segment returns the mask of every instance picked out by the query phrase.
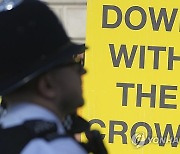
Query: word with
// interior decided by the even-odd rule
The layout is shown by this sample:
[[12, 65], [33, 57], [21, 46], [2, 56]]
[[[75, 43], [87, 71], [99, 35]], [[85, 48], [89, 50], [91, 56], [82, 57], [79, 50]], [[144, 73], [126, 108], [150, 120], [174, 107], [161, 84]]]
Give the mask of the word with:
[[[118, 54], [116, 55], [115, 47], [114, 44], [109, 44], [110, 53], [111, 53], [112, 62], [114, 67], [119, 67], [122, 57], [123, 56], [124, 56], [124, 60], [125, 62], [126, 68], [132, 68], [133, 60], [134, 62], [135, 57], [138, 47], [138, 45], [133, 45], [132, 48], [130, 55], [128, 55], [128, 53], [127, 48], [125, 44], [120, 45], [120, 48]], [[154, 52], [154, 56], [152, 60], [153, 60], [153, 69], [159, 69], [160, 53], [162, 52], [166, 52], [168, 49], [168, 70], [173, 70], [174, 65], [174, 61], [180, 61], [180, 56], [174, 55], [174, 47], [170, 47], [167, 49], [166, 47], [160, 46], [147, 46], [147, 49], [150, 51]], [[140, 69], [144, 69], [145, 65], [145, 53], [148, 52], [144, 49], [146, 49], [144, 45], [140, 45], [139, 48], [139, 67]]]

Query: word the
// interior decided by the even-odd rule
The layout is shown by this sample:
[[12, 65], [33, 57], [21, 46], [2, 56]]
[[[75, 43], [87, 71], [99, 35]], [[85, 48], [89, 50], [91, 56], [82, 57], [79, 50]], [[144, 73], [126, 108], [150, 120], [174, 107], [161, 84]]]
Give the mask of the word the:
[[[137, 86], [135, 87], [135, 84], [133, 83], [117, 83], [116, 86], [119, 87], [123, 88], [122, 95], [122, 106], [127, 106], [128, 104], [128, 98], [132, 97], [130, 96], [128, 96], [129, 89], [131, 88], [136, 88], [136, 101], [136, 107], [141, 107], [142, 103], [142, 98], [150, 98], [150, 106], [151, 108], [155, 108], [156, 102], [156, 96], [158, 92], [157, 91], [157, 86], [155, 85], [151, 85], [151, 89], [150, 92], [143, 92], [143, 85], [141, 84], [137, 84]], [[160, 85], [160, 92], [159, 90], [160, 97], [159, 104], [159, 108], [176, 109], [177, 109], [177, 105], [173, 104], [167, 104], [166, 101], [168, 99], [176, 99], [176, 95], [169, 95], [165, 92], [172, 90], [170, 91], [177, 91], [177, 86], [165, 85]]]

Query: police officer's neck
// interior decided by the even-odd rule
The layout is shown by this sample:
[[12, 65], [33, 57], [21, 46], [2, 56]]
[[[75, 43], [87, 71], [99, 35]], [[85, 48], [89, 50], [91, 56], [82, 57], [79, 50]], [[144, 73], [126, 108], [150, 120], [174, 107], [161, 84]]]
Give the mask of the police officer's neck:
[[59, 107], [56, 101], [55, 100], [46, 98], [39, 95], [35, 95], [30, 93], [25, 93], [21, 94], [21, 93], [19, 94], [13, 94], [5, 96], [3, 98], [8, 104], [13, 105], [21, 103], [26, 103], [26, 102], [35, 104], [47, 109], [53, 113], [62, 121], [63, 121], [65, 117], [65, 113], [63, 113], [63, 112]]

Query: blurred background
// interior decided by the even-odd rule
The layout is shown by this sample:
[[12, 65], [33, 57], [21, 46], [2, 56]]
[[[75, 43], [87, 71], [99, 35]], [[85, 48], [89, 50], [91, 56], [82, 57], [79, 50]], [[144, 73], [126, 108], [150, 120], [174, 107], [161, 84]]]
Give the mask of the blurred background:
[[86, 10], [87, 0], [41, 0], [45, 2], [46, 2], [59, 18], [62, 22], [63, 23], [68, 34], [72, 41], [78, 43], [85, 43], [86, 25]]

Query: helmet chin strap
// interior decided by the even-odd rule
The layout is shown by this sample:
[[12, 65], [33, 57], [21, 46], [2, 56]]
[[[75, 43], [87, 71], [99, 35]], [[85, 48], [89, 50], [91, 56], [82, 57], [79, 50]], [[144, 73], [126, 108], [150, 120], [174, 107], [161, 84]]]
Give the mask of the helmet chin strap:
[[0, 105], [0, 118], [7, 113], [7, 105], [6, 100], [5, 102], [2, 98]]
[[88, 141], [84, 143], [85, 142], [80, 142], [81, 146], [83, 146], [86, 150], [88, 153], [99, 154], [108, 154], [108, 152], [105, 146], [104, 145], [102, 137], [99, 131], [95, 130], [90, 130], [90, 126], [89, 122], [84, 119], [83, 118], [79, 116], [75, 113], [76, 114], [68, 115], [63, 124], [68, 134], [72, 135], [70, 136], [75, 136], [73, 135], [78, 134], [84, 132], [88, 140]]
[[76, 114], [68, 115], [64, 121], [63, 120], [63, 124], [67, 132], [72, 135], [78, 133], [80, 133], [85, 132], [90, 130], [90, 126], [89, 122], [84, 119], [83, 118], [79, 116], [75, 113]]

